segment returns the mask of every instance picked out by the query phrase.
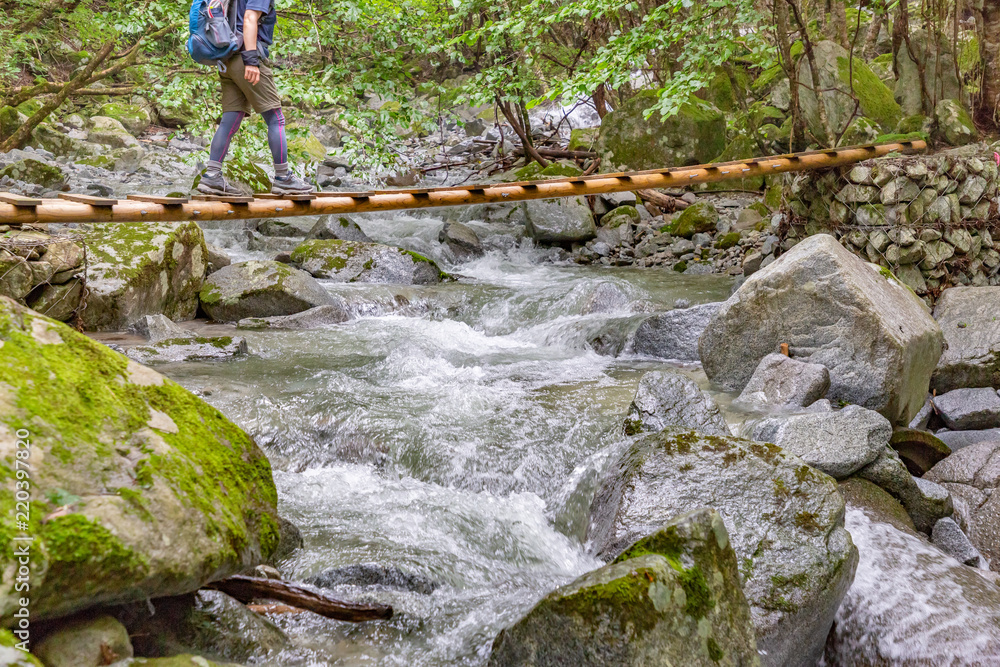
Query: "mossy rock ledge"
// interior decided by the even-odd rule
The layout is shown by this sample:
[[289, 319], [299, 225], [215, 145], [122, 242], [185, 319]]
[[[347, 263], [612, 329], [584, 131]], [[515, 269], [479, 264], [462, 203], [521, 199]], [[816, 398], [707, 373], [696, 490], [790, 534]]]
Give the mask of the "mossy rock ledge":
[[721, 516], [712, 509], [702, 508], [675, 518], [655, 533], [636, 542], [612, 564], [590, 572], [544, 597], [520, 622], [502, 631], [495, 641], [489, 665], [495, 667], [575, 665], [579, 667], [618, 665], [752, 666], [761, 664], [757, 652], [750, 610], [740, 584], [737, 560]]
[[[252, 439], [215, 409], [160, 374], [121, 355], [59, 323], [0, 296], [0, 475], [9, 482], [0, 489], [0, 541], [9, 545], [20, 534], [32, 536], [31, 613], [34, 620], [55, 618], [93, 607], [186, 593], [264, 561], [276, 550], [279, 537], [275, 489], [270, 464]], [[15, 591], [17, 564], [12, 548], [0, 556], [0, 625], [11, 625], [20, 593]], [[26, 531], [15, 524], [15, 482], [17, 464], [29, 451], [31, 512]], [[18, 446], [27, 431], [30, 448]]]
[[207, 279], [199, 295], [202, 308], [214, 320], [225, 322], [235, 322], [245, 318], [254, 318], [291, 315], [322, 305], [334, 305], [335, 299], [308, 273], [279, 262], [253, 260], [230, 265], [211, 274]]
[[291, 252], [291, 263], [315, 277], [340, 282], [353, 282], [414, 285], [439, 283], [446, 276], [434, 261], [417, 253], [396, 247], [373, 243], [335, 239], [305, 241]]
[[634, 438], [609, 466], [592, 503], [587, 539], [596, 556], [609, 561], [629, 550], [629, 545], [661, 528], [679, 514], [701, 507], [713, 507], [723, 518], [738, 561], [744, 592], [751, 609], [757, 642], [765, 665], [787, 667], [814, 666], [823, 652], [824, 643], [838, 607], [853, 580], [859, 555], [844, 527], [844, 503], [834, 480], [774, 445], [672, 428]]
[[196, 222], [179, 223], [137, 223], [125, 225], [96, 225], [85, 236], [89, 264], [87, 274], [87, 306], [82, 313], [84, 327], [89, 330], [105, 331], [123, 329], [143, 315], [162, 314], [175, 321], [191, 320], [196, 316], [199, 294], [207, 268], [207, 249], [202, 231]]

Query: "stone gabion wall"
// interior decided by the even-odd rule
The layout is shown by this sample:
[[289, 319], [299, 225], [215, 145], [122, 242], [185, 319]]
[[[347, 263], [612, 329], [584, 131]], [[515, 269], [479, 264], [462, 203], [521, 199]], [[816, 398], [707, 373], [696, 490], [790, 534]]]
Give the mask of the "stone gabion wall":
[[881, 158], [838, 169], [799, 173], [789, 178], [781, 246], [787, 249], [806, 236], [817, 233], [831, 233], [865, 259], [887, 268], [918, 294], [931, 302], [944, 288], [955, 285], [1000, 285], [1000, 194], [1000, 170], [994, 145], [978, 144], [933, 154]]
[[10, 229], [0, 224], [0, 295], [9, 297], [49, 317], [64, 321], [72, 321], [85, 307], [87, 260], [86, 246], [81, 235], [70, 232], [47, 233], [35, 230]]

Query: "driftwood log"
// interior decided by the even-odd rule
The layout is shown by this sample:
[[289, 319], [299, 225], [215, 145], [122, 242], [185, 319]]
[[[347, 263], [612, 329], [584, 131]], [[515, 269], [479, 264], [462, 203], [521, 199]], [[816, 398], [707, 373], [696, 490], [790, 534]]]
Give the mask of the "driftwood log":
[[337, 620], [352, 622], [362, 622], [371, 620], [390, 619], [393, 614], [393, 609], [390, 605], [372, 604], [363, 604], [341, 601], [287, 582], [246, 576], [238, 575], [207, 584], [204, 588], [221, 591], [244, 604], [250, 604], [256, 599], [266, 598]]
[[671, 212], [684, 209], [689, 206], [688, 202], [681, 199], [657, 192], [653, 190], [644, 189], [635, 192], [643, 201], [648, 202], [667, 212]]

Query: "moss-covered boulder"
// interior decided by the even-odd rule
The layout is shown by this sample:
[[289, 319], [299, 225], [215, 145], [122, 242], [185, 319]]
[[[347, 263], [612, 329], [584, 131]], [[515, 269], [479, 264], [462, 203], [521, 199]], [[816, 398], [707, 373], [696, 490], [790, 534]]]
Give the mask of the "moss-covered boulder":
[[668, 228], [668, 232], [673, 235], [689, 239], [698, 233], [714, 232], [719, 219], [719, 214], [714, 205], [709, 202], [697, 202], [683, 210], [671, 223]]
[[864, 116], [880, 126], [883, 132], [889, 132], [896, 127], [903, 115], [899, 105], [894, 99], [892, 92], [864, 62], [857, 58], [851, 59], [846, 49], [834, 42], [826, 40], [814, 45], [813, 50], [820, 81], [814, 86], [808, 60], [804, 57], [800, 60], [798, 77], [801, 83], [800, 96], [803, 111], [809, 130], [817, 137], [828, 140], [819, 115], [819, 101], [813, 89], [817, 87], [822, 90], [821, 94], [831, 128], [838, 136], [845, 131], [856, 115]]
[[634, 438], [609, 465], [592, 504], [587, 539], [596, 555], [606, 560], [614, 559], [638, 539], [658, 529], [679, 513], [710, 506], [722, 514], [735, 552], [765, 665], [783, 666], [816, 665], [839, 603], [852, 582], [858, 555], [843, 524], [844, 503], [833, 480], [774, 445], [674, 429]]
[[951, 99], [944, 99], [937, 103], [934, 113], [935, 125], [935, 137], [953, 146], [959, 146], [974, 142], [978, 139], [979, 134], [968, 112], [959, 101]]
[[533, 162], [514, 171], [513, 174], [514, 178], [519, 181], [526, 180], [540, 180], [556, 178], [573, 177], [581, 175], [584, 172], [574, 163], [567, 160], [551, 162], [548, 166], [542, 167], [538, 162]]
[[56, 190], [62, 188], [66, 182], [66, 176], [59, 167], [31, 158], [26, 158], [8, 165], [0, 171], [0, 178], [7, 176], [13, 179], [39, 185], [43, 187]]
[[[22, 460], [29, 466], [31, 511], [25, 528], [16, 524], [14, 484], [6, 484], [0, 491], [0, 539], [6, 544], [19, 535], [29, 536], [32, 558], [30, 578], [32, 619], [61, 617], [96, 605], [122, 603], [194, 591], [209, 581], [236, 573], [269, 557], [278, 544], [276, 496], [269, 463], [252, 439], [218, 412], [177, 384], [63, 325], [0, 297], [0, 474], [13, 483]], [[9, 624], [21, 593], [15, 591], [17, 562], [12, 548], [0, 553], [0, 623]]]
[[571, 130], [570, 137], [567, 148], [569, 150], [577, 150], [588, 151], [593, 149], [597, 139], [599, 128], [575, 128]]
[[309, 129], [296, 128], [292, 128], [288, 142], [288, 151], [297, 161], [304, 162], [320, 162], [326, 158], [327, 154], [327, 149], [317, 137]]
[[721, 517], [713, 510], [704, 508], [679, 516], [623, 553], [614, 563], [591, 572], [545, 596], [521, 621], [499, 633], [488, 664], [492, 667], [553, 667], [572, 664], [576, 667], [603, 667], [607, 665], [677, 665], [700, 667], [760, 665], [749, 609], [741, 587], [736, 555]]
[[87, 276], [87, 306], [82, 315], [84, 327], [90, 330], [121, 330], [144, 314], [163, 314], [174, 321], [191, 320], [197, 312], [198, 296], [206, 271], [207, 253], [203, 233], [196, 222], [180, 223], [136, 223], [125, 225], [94, 225], [85, 238], [89, 256]]
[[291, 252], [291, 263], [315, 277], [342, 282], [380, 283], [409, 285], [418, 284], [430, 284], [440, 282], [443, 273], [433, 261], [417, 253], [392, 246], [335, 239], [322, 240], [317, 239], [304, 242]]
[[524, 201], [520, 204], [526, 219], [526, 227], [529, 234], [537, 242], [547, 244], [567, 244], [577, 242], [584, 242], [596, 236], [596, 226], [593, 213], [583, 197], [566, 198]]
[[[900, 43], [896, 55], [896, 66], [898, 70], [898, 78], [894, 91], [895, 97], [906, 116], [921, 114], [932, 116], [934, 112], [933, 102], [945, 99], [962, 100], [962, 84], [957, 72], [950, 31], [946, 34], [937, 34], [937, 45], [933, 44], [935, 40], [924, 28], [917, 28], [911, 32], [909, 41], [913, 48], [915, 60], [910, 56], [910, 48], [905, 41]], [[924, 100], [922, 92], [925, 88], [933, 100]], [[921, 68], [923, 72], [923, 89], [921, 83]]]
[[710, 162], [724, 150], [726, 138], [726, 121], [724, 115], [710, 103], [693, 97], [673, 117], [662, 119], [657, 111], [648, 119], [644, 118], [644, 112], [657, 102], [658, 96], [655, 91], [643, 91], [630, 99], [618, 109], [607, 114], [603, 120], [596, 148], [606, 168], [639, 169], [652, 169]]
[[98, 116], [116, 119], [132, 136], [138, 136], [150, 126], [151, 118], [148, 110], [138, 105], [116, 102], [111, 102], [101, 106], [98, 111]]
[[225, 322], [235, 322], [241, 319], [295, 314], [320, 305], [332, 305], [336, 302], [329, 293], [308, 273], [278, 262], [257, 260], [232, 264], [211, 274], [204, 283], [199, 296], [202, 308], [212, 319]]
[[22, 124], [28, 120], [27, 116], [21, 113], [15, 108], [8, 106], [0, 107], [0, 141], [4, 140], [16, 131]]
[[116, 119], [104, 116], [95, 116], [91, 118], [92, 127], [88, 132], [88, 140], [94, 143], [116, 148], [127, 148], [139, 146], [137, 139], [129, 133], [122, 123]]
[[0, 248], [0, 288], [0, 296], [6, 296], [16, 300], [22, 300], [35, 286], [34, 275], [30, 264], [25, 258], [13, 254]]
[[339, 239], [349, 241], [371, 242], [372, 240], [351, 216], [345, 215], [323, 215], [308, 232], [306, 236], [307, 239]]
[[603, 216], [600, 221], [602, 227], [615, 228], [625, 225], [635, 225], [639, 224], [641, 217], [636, 207], [631, 205], [624, 205], [616, 208]]

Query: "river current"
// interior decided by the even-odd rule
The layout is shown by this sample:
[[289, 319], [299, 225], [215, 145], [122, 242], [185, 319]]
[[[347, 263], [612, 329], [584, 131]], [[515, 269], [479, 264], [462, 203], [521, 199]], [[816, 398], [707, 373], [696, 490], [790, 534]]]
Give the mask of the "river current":
[[[346, 599], [390, 602], [397, 612], [391, 621], [352, 625], [305, 614], [273, 618], [292, 640], [292, 648], [252, 662], [264, 665], [484, 665], [496, 632], [520, 618], [544, 594], [601, 564], [586, 553], [583, 538], [596, 471], [615, 438], [641, 373], [669, 364], [628, 354], [616, 357], [598, 355], [586, 341], [596, 329], [628, 327], [636, 312], [671, 309], [679, 298], [698, 304], [727, 298], [733, 281], [722, 276], [683, 276], [667, 269], [620, 269], [545, 262], [546, 252], [503, 236], [489, 237], [489, 225], [476, 225], [490, 249], [483, 258], [456, 265], [436, 239], [443, 222], [441, 216], [398, 213], [358, 219], [372, 238], [424, 253], [461, 278], [435, 287], [327, 284], [355, 304], [357, 319], [332, 327], [303, 331], [245, 332], [250, 356], [230, 362], [192, 362], [159, 366], [159, 370], [210, 402], [254, 437], [273, 463], [281, 513], [301, 528], [306, 546], [279, 566], [285, 578], [301, 580], [333, 568], [370, 563], [400, 570], [432, 584], [431, 593], [342, 584], [330, 593]], [[235, 260], [272, 257], [274, 252], [248, 252], [244, 236], [232, 230], [207, 230], [208, 241], [228, 246]], [[610, 283], [628, 298], [600, 313], [583, 314], [597, 289], [607, 290]], [[697, 366], [684, 368], [705, 385]]]

